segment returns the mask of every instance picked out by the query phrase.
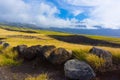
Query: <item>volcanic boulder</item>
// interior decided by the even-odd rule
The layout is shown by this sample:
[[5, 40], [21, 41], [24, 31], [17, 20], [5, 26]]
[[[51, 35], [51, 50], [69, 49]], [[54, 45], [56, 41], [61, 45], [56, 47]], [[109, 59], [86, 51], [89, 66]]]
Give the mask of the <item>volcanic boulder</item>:
[[70, 79], [77, 80], [89, 80], [93, 79], [96, 75], [91, 67], [86, 63], [82, 61], [80, 61], [76, 59], [71, 59], [73, 60], [68, 60], [64, 65], [65, 76]]
[[91, 55], [92, 54], [99, 56], [97, 57], [99, 57], [104, 59], [105, 61], [105, 67], [109, 67], [108, 68], [112, 66], [112, 54], [110, 52], [99, 48], [94, 47], [89, 51]]
[[49, 61], [53, 64], [61, 64], [65, 62], [71, 58], [72, 57], [72, 53], [69, 52], [63, 48], [57, 48], [53, 51], [52, 51], [48, 58]]

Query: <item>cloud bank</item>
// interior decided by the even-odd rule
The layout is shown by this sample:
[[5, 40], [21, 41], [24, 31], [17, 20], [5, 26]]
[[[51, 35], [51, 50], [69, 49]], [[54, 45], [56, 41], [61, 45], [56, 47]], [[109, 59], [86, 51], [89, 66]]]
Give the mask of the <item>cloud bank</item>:
[[[27, 23], [38, 25], [38, 26], [47, 28], [48, 27], [52, 27], [71, 28], [78, 28], [78, 25], [80, 29], [84, 27], [79, 26], [81, 25], [86, 25], [84, 28], [88, 29], [93, 29], [95, 25], [99, 25], [103, 28], [120, 29], [120, 15], [119, 17], [120, 11], [120, 1], [118, 0], [107, 0], [103, 1], [99, 0], [0, 0], [0, 20], [12, 22], [16, 22]], [[64, 16], [64, 13], [62, 13], [61, 9], [63, 9], [68, 12], [67, 15], [71, 15], [70, 16], [66, 16], [66, 19], [58, 15], [60, 15]], [[83, 17], [82, 20], [78, 18]], [[84, 14], [85, 16], [82, 15]]]

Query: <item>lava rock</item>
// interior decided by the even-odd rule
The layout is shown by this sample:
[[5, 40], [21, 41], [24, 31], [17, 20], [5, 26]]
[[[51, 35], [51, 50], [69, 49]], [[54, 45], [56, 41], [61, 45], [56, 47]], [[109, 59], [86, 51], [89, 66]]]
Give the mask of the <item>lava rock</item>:
[[27, 47], [27, 45], [18, 45], [17, 47], [13, 47], [13, 51], [17, 51], [20, 57], [21, 55], [22, 57], [23, 52]]
[[50, 57], [49, 55], [48, 60], [53, 64], [61, 64], [65, 62], [71, 58], [72, 56], [72, 54], [68, 52], [68, 51], [63, 48], [56, 48], [52, 53], [51, 51]]
[[104, 59], [105, 61], [105, 67], [109, 67], [108, 68], [112, 66], [112, 54], [110, 52], [99, 48], [94, 47], [89, 51], [91, 55], [92, 54], [99, 56], [97, 57], [99, 57]]
[[41, 45], [35, 45], [37, 46], [32, 46], [27, 48], [23, 50], [23, 54], [22, 55], [25, 60], [32, 60], [36, 58], [38, 54], [42, 53], [41, 52], [41, 48], [42, 50]]
[[44, 55], [45, 59], [49, 59], [48, 58], [53, 50], [57, 48], [53, 45], [46, 45], [42, 47], [42, 54]]
[[90, 80], [94, 78], [95, 78], [96, 75], [91, 67], [86, 63], [82, 61], [80, 61], [76, 59], [71, 59], [73, 60], [68, 60], [64, 65], [65, 76], [70, 79], [77, 80]]

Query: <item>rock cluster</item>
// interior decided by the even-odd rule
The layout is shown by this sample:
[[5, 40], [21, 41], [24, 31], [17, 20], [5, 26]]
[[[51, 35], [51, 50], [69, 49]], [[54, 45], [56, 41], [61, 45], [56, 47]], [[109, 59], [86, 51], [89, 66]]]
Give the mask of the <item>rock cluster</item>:
[[14, 47], [14, 51], [16, 49], [18, 51], [19, 55], [20, 56], [25, 60], [32, 60], [36, 58], [37, 57], [38, 58], [45, 59], [51, 63], [54, 64], [61, 64], [65, 62], [71, 58], [72, 56], [72, 54], [63, 48], [56, 48], [56, 47], [52, 45], [46, 46], [48, 45], [44, 46], [39, 45], [28, 47], [25, 45], [20, 45], [16, 47]]
[[[14, 46], [13, 50], [17, 50], [19, 54], [19, 56], [25, 60], [31, 61], [32, 60], [37, 60], [35, 59], [42, 61], [46, 61], [52, 64], [56, 65], [60, 65], [64, 64], [64, 70], [66, 78], [74, 80], [90, 80], [94, 78], [95, 78], [96, 75], [92, 68], [85, 62], [77, 60], [78, 59], [73, 59], [72, 55], [72, 51], [69, 51], [63, 48], [57, 48], [53, 45], [47, 45], [43, 46], [39, 45], [28, 47], [25, 45], [19, 45], [15, 47]], [[93, 54], [99, 57], [104, 59], [106, 62], [105, 61], [105, 66], [108, 67], [112, 66], [112, 56], [110, 52], [94, 47], [89, 51], [91, 55], [92, 54]]]
[[19, 45], [15, 47], [14, 46], [13, 50], [17, 50], [19, 54], [19, 56], [25, 60], [35, 60], [37, 58], [39, 60], [46, 61], [50, 62], [50, 63], [55, 65], [58, 64], [56, 65], [60, 65], [64, 64], [64, 68], [65, 74], [66, 77], [74, 80], [78, 79], [79, 80], [89, 80], [95, 77], [95, 74], [93, 70], [87, 63], [74, 59], [72, 59], [72, 51], [67, 51], [66, 49], [62, 48], [57, 48], [53, 45], [47, 45], [43, 46], [39, 45], [28, 47], [26, 46], [28, 45]]

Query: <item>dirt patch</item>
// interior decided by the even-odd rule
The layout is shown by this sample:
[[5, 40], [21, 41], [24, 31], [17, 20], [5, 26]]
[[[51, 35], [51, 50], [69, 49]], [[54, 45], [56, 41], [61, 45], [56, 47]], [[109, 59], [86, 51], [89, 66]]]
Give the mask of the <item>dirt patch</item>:
[[42, 65], [38, 67], [35, 69], [33, 69], [31, 63], [25, 63], [20, 66], [12, 67], [0, 67], [0, 80], [23, 80], [30, 75], [33, 76], [37, 76], [43, 73], [48, 73], [49, 78], [53, 80], [65, 80], [65, 79], [64, 75], [63, 70], [62, 71], [59, 67], [58, 69], [57, 66], [48, 64]]
[[[40, 66], [35, 69], [33, 69], [31, 64], [33, 63], [31, 62], [28, 63], [25, 63], [20, 66], [12, 67], [0, 67], [0, 80], [23, 80], [27, 77], [29, 76], [33, 76], [34, 77], [39, 75], [43, 73], [48, 73], [48, 75], [50, 79], [51, 80], [69, 80], [65, 78], [63, 68], [61, 67], [55, 66], [57, 65], [52, 65], [48, 63], [43, 64], [45, 65], [42, 64], [38, 65]], [[95, 80], [119, 80], [120, 78], [120, 70], [115, 70], [117, 71], [114, 71], [102, 73], [97, 74], [97, 76]]]
[[97, 76], [96, 80], [120, 80], [120, 70], [114, 70], [116, 71], [107, 72], [99, 74]]
[[84, 36], [76, 35], [65, 36], [53, 35], [48, 35], [48, 36], [56, 39], [62, 41], [70, 43], [81, 44], [87, 45], [98, 46], [105, 46], [116, 47], [120, 47], [120, 44], [110, 42], [103, 40], [92, 39]]

